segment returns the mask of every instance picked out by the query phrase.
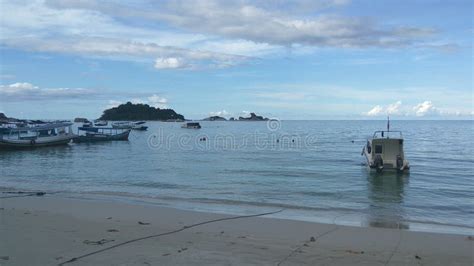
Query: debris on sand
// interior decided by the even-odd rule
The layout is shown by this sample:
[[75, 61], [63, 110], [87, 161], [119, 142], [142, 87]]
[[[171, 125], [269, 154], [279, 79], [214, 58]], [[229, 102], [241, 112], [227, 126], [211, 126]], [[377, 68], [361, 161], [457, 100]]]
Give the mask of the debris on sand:
[[146, 222], [144, 222], [138, 221], [138, 224], [143, 225], [150, 225], [150, 223]]
[[417, 255], [415, 255], [415, 258], [419, 260], [421, 260], [421, 257]]
[[93, 245], [102, 245], [106, 243], [108, 243], [116, 240], [108, 239], [102, 239], [97, 241], [85, 240], [83, 242], [84, 244]]
[[350, 250], [346, 250], [347, 253], [354, 254], [359, 254], [357, 255], [361, 254], [364, 254], [364, 251], [358, 251]]
[[315, 242], [316, 241], [315, 237], [312, 236], [310, 239], [310, 242]]
[[107, 232], [119, 232], [119, 230], [115, 229], [108, 229]]

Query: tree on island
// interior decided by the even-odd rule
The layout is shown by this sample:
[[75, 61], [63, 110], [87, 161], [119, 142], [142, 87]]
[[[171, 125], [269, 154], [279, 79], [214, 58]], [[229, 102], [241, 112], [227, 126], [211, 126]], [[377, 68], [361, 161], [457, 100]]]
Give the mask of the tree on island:
[[174, 110], [170, 109], [162, 109], [153, 107], [146, 104], [133, 104], [130, 102], [125, 103], [115, 107], [105, 110], [99, 120], [119, 121], [150, 120], [160, 120], [164, 121], [169, 120], [184, 120], [184, 116], [175, 112]]

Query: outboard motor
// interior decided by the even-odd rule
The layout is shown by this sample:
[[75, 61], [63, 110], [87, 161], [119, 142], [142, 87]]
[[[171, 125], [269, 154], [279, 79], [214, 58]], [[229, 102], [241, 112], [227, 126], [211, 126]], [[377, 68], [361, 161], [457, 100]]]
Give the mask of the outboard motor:
[[403, 160], [400, 155], [397, 155], [396, 163], [397, 169], [397, 170], [401, 170], [401, 169], [403, 166]]
[[381, 156], [382, 155], [376, 155], [374, 161], [374, 165], [376, 169], [377, 172], [381, 172], [383, 169], [383, 160]]

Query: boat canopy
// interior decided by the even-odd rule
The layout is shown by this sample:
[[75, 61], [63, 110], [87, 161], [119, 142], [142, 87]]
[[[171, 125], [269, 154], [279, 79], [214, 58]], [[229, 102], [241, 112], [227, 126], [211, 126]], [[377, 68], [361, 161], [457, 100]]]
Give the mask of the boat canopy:
[[49, 130], [53, 129], [60, 128], [68, 127], [73, 125], [73, 123], [51, 123], [49, 124], [45, 124], [40, 126], [30, 127], [13, 128], [9, 131], [11, 132], [24, 131], [38, 131]]
[[375, 131], [373, 135], [373, 139], [388, 138], [402, 139], [403, 138], [402, 133], [401, 131]]
[[199, 126], [201, 125], [197, 122], [190, 122], [185, 124], [188, 126]]

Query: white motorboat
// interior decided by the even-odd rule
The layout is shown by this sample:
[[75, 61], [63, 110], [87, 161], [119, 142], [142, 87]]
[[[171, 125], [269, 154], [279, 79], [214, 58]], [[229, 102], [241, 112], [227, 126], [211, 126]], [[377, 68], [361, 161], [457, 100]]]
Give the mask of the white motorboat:
[[404, 154], [404, 140], [401, 131], [391, 131], [388, 121], [387, 127], [387, 131], [376, 131], [371, 139], [368, 140], [362, 151], [361, 155], [365, 155], [367, 162], [367, 167], [372, 170], [379, 172], [386, 170], [395, 170], [401, 172], [408, 171], [410, 167], [409, 163]]
[[8, 135], [0, 135], [0, 149], [6, 149], [29, 148], [68, 144], [73, 139], [77, 137], [77, 135], [73, 134], [72, 127], [72, 123], [52, 123], [40, 126], [15, 128], [10, 130]]

